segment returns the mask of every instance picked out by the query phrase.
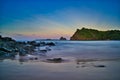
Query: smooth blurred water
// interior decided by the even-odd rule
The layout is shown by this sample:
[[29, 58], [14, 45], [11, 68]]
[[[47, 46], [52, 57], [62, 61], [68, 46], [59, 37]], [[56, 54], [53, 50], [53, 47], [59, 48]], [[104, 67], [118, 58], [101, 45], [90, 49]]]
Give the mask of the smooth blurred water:
[[[67, 59], [69, 60], [68, 62], [58, 63], [51, 63], [39, 61], [30, 61], [21, 63], [19, 60], [13, 60], [5, 59], [5, 60], [0, 62], [0, 80], [120, 80], [120, 61], [103, 61], [87, 62], [78, 64], [76, 61], [76, 59], [93, 59], [97, 58], [104, 59], [120, 58], [120, 41], [54, 41], [56, 44], [57, 45], [50, 48], [53, 50], [46, 53], [47, 58], [62, 57], [63, 59]], [[92, 65], [104, 65], [107, 66], [102, 68], [100, 67], [95, 67]]]
[[120, 41], [56, 41], [56, 46], [52, 48], [54, 49], [52, 51], [47, 53], [48, 55], [62, 57], [67, 57], [82, 58], [115, 58], [120, 57]]

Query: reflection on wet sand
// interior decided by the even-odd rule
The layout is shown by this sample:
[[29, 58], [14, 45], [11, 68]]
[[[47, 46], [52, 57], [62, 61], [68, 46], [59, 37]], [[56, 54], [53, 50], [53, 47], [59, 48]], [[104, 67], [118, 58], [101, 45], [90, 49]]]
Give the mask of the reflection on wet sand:
[[76, 66], [76, 68], [92, 67], [97, 67], [101, 68], [108, 67], [106, 65], [102, 64], [97, 64], [103, 62], [104, 62], [108, 61], [106, 62], [111, 61], [120, 61], [120, 58], [116, 58], [102, 59], [94, 58], [96, 59], [86, 59], [88, 58], [84, 59], [81, 58], [77, 59], [79, 58], [75, 59], [67, 58], [63, 57], [63, 58], [58, 57], [60, 58], [56, 57], [47, 57], [46, 53], [42, 53], [38, 55], [39, 54], [35, 55], [36, 54], [32, 55], [28, 54], [24, 56], [20, 56], [18, 52], [17, 56], [16, 54], [15, 57], [4, 58], [0, 58], [0, 62], [3, 62], [5, 59], [18, 60], [20, 64], [26, 63], [29, 62], [39, 62], [52, 63], [56, 64], [57, 63], [62, 63], [75, 62]]
[[112, 58], [110, 59], [76, 59], [76, 64], [77, 64], [76, 68], [83, 67], [92, 67], [90, 66], [95, 67], [101, 67], [102, 68], [107, 66], [103, 64], [97, 64], [93, 62], [95, 62], [99, 63], [105, 61], [120, 61], [120, 58]]

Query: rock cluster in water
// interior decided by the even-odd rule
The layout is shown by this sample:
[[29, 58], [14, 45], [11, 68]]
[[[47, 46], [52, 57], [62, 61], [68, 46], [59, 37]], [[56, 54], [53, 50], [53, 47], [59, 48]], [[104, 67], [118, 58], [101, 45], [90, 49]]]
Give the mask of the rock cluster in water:
[[15, 56], [18, 52], [20, 56], [24, 56], [28, 54], [32, 54], [39, 51], [40, 52], [46, 52], [52, 50], [48, 47], [52, 46], [55, 46], [55, 43], [51, 42], [41, 42], [31, 41], [23, 42], [17, 41], [9, 37], [2, 37], [0, 34], [0, 57], [15, 57]]

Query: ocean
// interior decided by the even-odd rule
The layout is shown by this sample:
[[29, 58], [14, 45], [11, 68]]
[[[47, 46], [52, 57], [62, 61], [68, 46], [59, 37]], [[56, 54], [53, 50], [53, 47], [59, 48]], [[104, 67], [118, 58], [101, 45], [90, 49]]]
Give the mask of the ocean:
[[[120, 80], [120, 41], [52, 41], [53, 42], [57, 45], [56, 46], [52, 46], [50, 47], [51, 51], [48, 51], [44, 56], [40, 56], [41, 59], [39, 60], [32, 60], [24, 62], [20, 62], [19, 60], [15, 60], [5, 59], [0, 61], [0, 80]], [[64, 61], [60, 63], [48, 62], [42, 60], [47, 59], [49, 58], [62, 58]], [[52, 42], [51, 41], [47, 41], [50, 42]]]

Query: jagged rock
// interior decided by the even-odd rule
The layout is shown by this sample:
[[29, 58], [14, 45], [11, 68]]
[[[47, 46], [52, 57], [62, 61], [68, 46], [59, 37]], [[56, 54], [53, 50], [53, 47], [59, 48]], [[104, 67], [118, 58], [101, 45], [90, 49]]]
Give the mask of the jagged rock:
[[66, 38], [62, 37], [60, 37], [60, 40], [68, 40]]
[[1, 51], [5, 52], [10, 53], [11, 51], [4, 48], [0, 48], [0, 52]]
[[9, 37], [2, 37], [0, 34], [0, 39], [3, 41], [11, 41], [15, 42], [15, 40]]
[[[44, 56], [46, 52], [52, 50], [48, 47], [53, 46], [55, 46], [55, 43], [51, 42], [48, 43], [44, 42], [39, 42], [39, 43], [35, 41], [31, 41], [25, 42], [16, 41], [9, 37], [2, 37], [0, 34], [0, 57], [8, 57], [6, 58], [10, 57], [8, 58], [13, 57], [15, 58], [17, 53], [19, 53], [19, 56], [26, 56], [28, 54], [32, 54], [36, 53], [39, 54], [39, 52], [42, 53], [44, 53]], [[43, 47], [46, 49], [41, 49], [40, 51], [39, 47]], [[37, 58], [36, 59], [37, 61]]]

